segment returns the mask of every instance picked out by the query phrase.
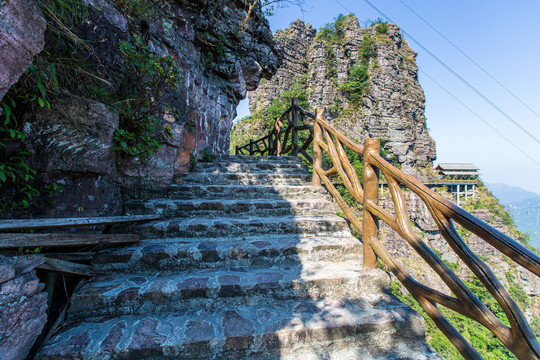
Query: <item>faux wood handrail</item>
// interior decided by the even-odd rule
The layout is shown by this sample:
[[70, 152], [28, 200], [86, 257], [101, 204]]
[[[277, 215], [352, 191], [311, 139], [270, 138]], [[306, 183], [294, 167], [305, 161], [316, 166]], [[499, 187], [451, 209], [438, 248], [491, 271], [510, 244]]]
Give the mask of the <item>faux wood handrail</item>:
[[[540, 359], [540, 346], [522, 312], [492, 271], [466, 244], [453, 226], [454, 221], [478, 236], [516, 263], [540, 277], [540, 257], [518, 242], [480, 220], [433, 191], [413, 177], [404, 173], [390, 164], [380, 155], [378, 139], [366, 139], [364, 146], [356, 144], [323, 119], [324, 108], [317, 108], [315, 114], [298, 107], [297, 99], [293, 99], [289, 108], [276, 120], [274, 128], [268, 135], [236, 149], [238, 154], [249, 148], [252, 156], [254, 144], [265, 143], [265, 150], [258, 152], [263, 155], [303, 154], [313, 165], [313, 185], [319, 186], [323, 183], [340, 207], [351, 224], [362, 236], [364, 252], [364, 268], [369, 269], [376, 268], [378, 258], [387, 266], [466, 359], [483, 359], [478, 353], [444, 316], [438, 308], [438, 304], [472, 319], [489, 329], [506, 347], [520, 359]], [[481, 282], [502, 308], [511, 326], [506, 325], [470, 291], [460, 278], [426, 245], [412, 227], [401, 187], [405, 187], [416, 194], [423, 201], [446, 241], [462, 261]], [[406, 241], [437, 274], [452, 292], [450, 296], [420, 283], [391, 255], [378, 238], [378, 221], [383, 221]], [[384, 175], [394, 206], [395, 216], [378, 205], [379, 172]], [[358, 218], [355, 212], [343, 199], [330, 177], [338, 175], [344, 186], [363, 212], [363, 222]], [[363, 185], [360, 181], [344, 149], [349, 149], [364, 159]], [[302, 146], [298, 145], [298, 131], [309, 130], [310, 134]], [[331, 167], [323, 169], [323, 153], [331, 159]], [[313, 143], [313, 159], [305, 150]], [[282, 127], [285, 119], [289, 120], [287, 128]], [[298, 125], [298, 119], [302, 119], [302, 125]], [[308, 119], [313, 119], [313, 124], [308, 123]]]
[[[314, 127], [315, 132], [314, 153], [318, 155], [314, 163], [313, 185], [319, 185], [322, 180], [351, 223], [363, 235], [364, 257], [364, 268], [375, 269], [377, 257], [383, 261], [466, 359], [482, 359], [480, 355], [452, 325], [437, 308], [437, 303], [474, 320], [487, 328], [513, 353], [520, 359], [540, 359], [540, 347], [522, 312], [489, 267], [474, 254], [454, 228], [452, 220], [471, 231], [523, 267], [540, 276], [540, 257], [519, 243], [475, 217], [428, 188], [413, 177], [402, 172], [383, 159], [379, 153], [379, 139], [367, 139], [363, 148], [348, 139], [323, 119], [323, 109], [317, 109]], [[452, 249], [482, 283], [502, 308], [510, 324], [506, 325], [470, 291], [457, 275], [426, 245], [412, 227], [400, 185], [416, 193], [428, 208], [440, 231]], [[406, 240], [422, 258], [438, 275], [449, 288], [454, 296], [443, 294], [416, 281], [398, 261], [390, 255], [378, 238], [378, 220], [382, 220]], [[329, 175], [338, 173], [346, 189], [363, 208], [363, 223], [358, 218], [354, 212], [345, 202], [330, 180]], [[378, 206], [378, 172], [383, 172], [394, 203], [395, 216]], [[345, 154], [345, 146], [364, 157], [364, 179], [362, 187]], [[332, 167], [326, 171], [322, 167], [322, 151], [326, 152], [332, 161]]]
[[[268, 134], [260, 138], [242, 146], [236, 146], [235, 155], [277, 155], [277, 156], [290, 154], [292, 156], [296, 156], [301, 153], [310, 163], [314, 161], [307, 151], [313, 140], [314, 131], [313, 126], [308, 119], [314, 119], [316, 115], [298, 106], [298, 98], [292, 98], [290, 107], [285, 110], [276, 120], [272, 129]], [[299, 131], [309, 131], [309, 135], [301, 145], [299, 142]], [[285, 120], [287, 120], [287, 127], [284, 127]]]

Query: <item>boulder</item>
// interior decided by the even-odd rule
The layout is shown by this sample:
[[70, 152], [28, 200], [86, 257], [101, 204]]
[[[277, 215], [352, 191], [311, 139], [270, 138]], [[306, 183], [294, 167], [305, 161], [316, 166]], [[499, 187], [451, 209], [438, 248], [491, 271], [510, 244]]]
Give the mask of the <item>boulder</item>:
[[37, 338], [41, 333], [47, 321], [46, 311], [47, 307], [47, 293], [43, 292], [44, 284], [40, 283], [35, 273], [35, 267], [44, 262], [44, 257], [34, 255], [13, 257], [0, 257], [0, 353], [5, 360], [24, 360], [27, 356]]
[[0, 101], [10, 88], [28, 68], [32, 63], [33, 57], [43, 49], [46, 24], [44, 17], [34, 0], [5, 0], [0, 3]]

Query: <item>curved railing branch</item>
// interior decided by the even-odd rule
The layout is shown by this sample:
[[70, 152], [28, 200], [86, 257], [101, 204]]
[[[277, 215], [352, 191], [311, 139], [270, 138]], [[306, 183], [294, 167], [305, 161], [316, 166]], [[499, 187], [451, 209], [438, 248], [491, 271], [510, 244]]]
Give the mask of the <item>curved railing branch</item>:
[[[374, 268], [376, 259], [374, 254], [383, 261], [466, 359], [481, 359], [480, 355], [461, 335], [443, 315], [436, 305], [439, 304], [474, 320], [488, 329], [511, 351], [521, 359], [540, 359], [537, 341], [523, 314], [493, 273], [468, 247], [451, 224], [452, 220], [478, 235], [513, 260], [538, 275], [539, 257], [525, 247], [461, 209], [408, 175], [395, 168], [379, 155], [378, 140], [368, 138], [363, 148], [351, 141], [322, 119], [322, 111], [318, 111], [315, 120], [314, 151], [325, 152], [332, 162], [332, 171], [337, 173], [349, 193], [363, 208], [363, 222], [359, 221], [354, 211], [348, 206], [329, 180], [326, 172], [322, 170], [322, 162], [314, 163], [314, 172], [323, 182], [354, 227], [363, 230], [364, 256], [364, 268]], [[489, 308], [478, 299], [464, 283], [422, 240], [412, 227], [400, 185], [417, 194], [430, 211], [442, 234], [456, 254], [487, 289], [504, 311], [510, 326], [506, 326]], [[455, 297], [444, 294], [419, 283], [392, 257], [379, 240], [377, 223], [379, 219], [386, 223], [404, 239], [437, 274], [453, 293]], [[395, 210], [395, 217], [378, 205], [377, 190], [379, 170], [385, 176]], [[346, 154], [345, 147], [364, 157], [364, 182], [362, 188]]]
[[[380, 155], [378, 139], [367, 139], [363, 146], [356, 144], [323, 119], [324, 109], [318, 107], [314, 114], [299, 107], [297, 100], [293, 99], [290, 106], [276, 121], [273, 129], [268, 135], [241, 147], [237, 147], [237, 154], [247, 149], [270, 155], [301, 154], [313, 164], [313, 185], [318, 186], [322, 183], [333, 197], [353, 227], [361, 234], [364, 251], [364, 268], [373, 270], [377, 265], [377, 257], [386, 265], [466, 359], [483, 359], [478, 353], [444, 316], [437, 304], [474, 320], [489, 330], [519, 359], [540, 359], [540, 346], [522, 312], [493, 272], [467, 245], [455, 229], [453, 221], [472, 232], [515, 262], [540, 277], [540, 257], [516, 241], [480, 220], [433, 191], [413, 177], [404, 173], [390, 164]], [[402, 187], [406, 188], [417, 195], [427, 208], [442, 235], [454, 252], [478, 279], [497, 302], [507, 318], [509, 326], [505, 325], [466, 285], [430, 248], [411, 224]], [[378, 228], [379, 220], [385, 223], [393, 230], [429, 265], [452, 292], [451, 296], [420, 283], [390, 253], [379, 239]], [[384, 176], [390, 193], [395, 216], [378, 204], [379, 172]], [[349, 150], [363, 158], [364, 164], [363, 182], [359, 177], [348, 156]], [[338, 176], [347, 192], [358, 205], [354, 210], [345, 200], [334, 184]], [[309, 134], [302, 145], [298, 145], [298, 132], [308, 130]], [[313, 143], [313, 157], [306, 151]], [[363, 210], [362, 220], [356, 215]], [[288, 122], [287, 128], [282, 125], [286, 118]], [[323, 156], [326, 156], [325, 164], [323, 169]]]
[[476, 234], [498, 250], [520, 265], [529, 270], [540, 277], [540, 257], [516, 241], [477, 218], [467, 212], [433, 191], [410, 175], [406, 174], [394, 167], [379, 155], [371, 158], [375, 166], [397, 178], [400, 183], [404, 185], [419, 196], [425, 203], [430, 202], [445, 216], [455, 221], [468, 230]]

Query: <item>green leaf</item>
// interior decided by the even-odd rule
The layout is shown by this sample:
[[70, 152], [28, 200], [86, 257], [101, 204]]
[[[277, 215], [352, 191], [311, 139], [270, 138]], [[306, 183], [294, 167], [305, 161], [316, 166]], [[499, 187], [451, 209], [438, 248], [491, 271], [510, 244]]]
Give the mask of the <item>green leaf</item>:
[[44, 86], [40, 81], [39, 83], [38, 81], [37, 86], [41, 93], [44, 98], [46, 95], [46, 91]]
[[5, 113], [6, 118], [9, 118], [11, 114], [11, 109], [6, 103], [2, 102], [1, 104], [4, 110], [4, 115]]

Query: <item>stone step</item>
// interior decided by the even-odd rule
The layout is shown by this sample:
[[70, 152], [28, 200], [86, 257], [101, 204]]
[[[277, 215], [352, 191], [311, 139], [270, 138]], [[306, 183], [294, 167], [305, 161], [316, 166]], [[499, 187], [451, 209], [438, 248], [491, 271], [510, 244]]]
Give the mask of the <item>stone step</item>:
[[123, 204], [126, 215], [145, 214], [161, 214], [164, 218], [185, 217], [206, 217], [247, 215], [266, 216], [305, 215], [313, 215], [320, 216], [330, 214], [335, 214], [337, 209], [333, 203], [325, 199], [294, 199], [289, 200], [267, 199], [236, 199], [232, 200], [220, 199], [196, 199], [184, 200], [162, 199], [154, 199], [156, 200], [134, 201]]
[[[392, 296], [386, 301], [375, 304], [365, 299], [310, 299], [299, 301], [281, 301], [275, 303], [233, 307], [221, 306], [214, 308], [193, 308], [185, 311], [138, 316], [128, 315], [114, 318], [106, 317], [94, 318], [71, 323], [58, 331], [36, 356], [38, 360], [77, 359], [247, 359], [253, 360], [291, 359], [294, 354], [307, 354], [320, 347], [324, 353], [347, 354], [352, 347], [364, 354], [376, 353], [375, 359], [441, 359], [431, 356], [432, 350], [428, 348], [429, 353], [416, 353], [420, 357], [408, 357], [410, 345], [404, 354], [398, 352], [401, 344], [411, 344], [422, 341], [424, 337], [423, 318]], [[340, 360], [344, 357], [332, 357]]]
[[132, 272], [156, 270], [163, 271], [181, 270], [225, 266], [253, 266], [287, 264], [298, 266], [300, 262], [317, 261], [330, 261], [335, 262], [356, 261], [360, 267], [362, 259], [362, 243], [351, 235], [340, 237], [303, 236], [279, 236], [253, 236], [242, 239], [222, 238], [196, 239], [184, 238], [168, 239], [165, 243], [160, 239], [152, 239], [146, 240], [136, 246], [105, 250], [98, 253], [94, 258], [94, 264], [101, 272], [118, 271], [127, 271]]
[[[351, 235], [346, 221], [335, 215], [327, 215], [325, 216], [290, 216], [268, 217], [246, 216], [237, 217], [193, 218], [174, 218], [132, 225], [127, 231], [139, 233], [143, 238], [173, 238], [177, 237], [198, 238], [223, 237], [235, 237], [239, 239], [256, 234], [263, 236], [280, 234], [289, 236], [293, 234], [303, 234], [345, 236]], [[126, 232], [126, 227], [113, 227], [115, 232]]]
[[294, 186], [288, 185], [233, 185], [229, 184], [215, 185], [199, 185], [193, 184], [189, 185], [177, 184], [172, 184], [169, 190], [168, 197], [176, 199], [287, 199], [310, 198], [319, 198], [330, 199], [329, 195], [323, 187], [316, 187], [309, 185], [298, 185]]
[[284, 174], [269, 173], [265, 174], [257, 173], [248, 173], [232, 172], [230, 173], [197, 173], [175, 174], [173, 178], [173, 183], [180, 184], [213, 185], [219, 184], [252, 185], [308, 185], [311, 181], [311, 176], [309, 173], [303, 172]]
[[379, 295], [389, 291], [390, 282], [387, 274], [381, 271], [363, 271], [360, 263], [346, 263], [313, 262], [298, 264], [294, 266], [267, 266], [196, 269], [174, 272], [157, 272], [145, 274], [111, 274], [99, 276], [81, 287], [71, 298], [69, 320], [100, 316], [113, 316], [185, 311], [197, 308], [210, 308], [228, 306], [239, 306], [278, 302], [286, 300], [317, 298], [362, 298]]
[[279, 360], [319, 360], [323, 359], [328, 360], [421, 360], [445, 360], [440, 355], [423, 340], [405, 339], [396, 339], [396, 341], [390, 344], [384, 344], [368, 345], [360, 347], [356, 344], [352, 343], [344, 349], [328, 351], [326, 343], [316, 343], [309, 349], [300, 351], [287, 349], [281, 352]]
[[297, 164], [302, 163], [302, 158], [295, 156], [259, 156], [237, 155], [230, 155], [214, 155], [212, 162], [225, 162], [248, 163], [261, 163], [284, 164]]
[[229, 173], [233, 172], [250, 173], [277, 173], [282, 174], [308, 172], [308, 168], [306, 165], [299, 163], [283, 163], [261, 162], [204, 162], [206, 163], [200, 162], [196, 164], [193, 172], [198, 173]]

